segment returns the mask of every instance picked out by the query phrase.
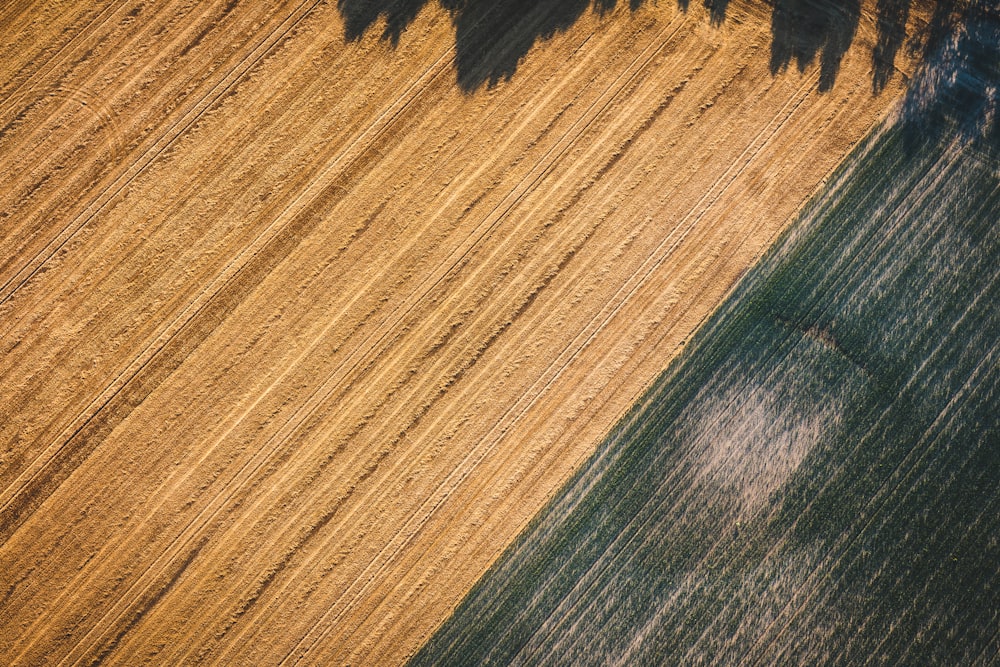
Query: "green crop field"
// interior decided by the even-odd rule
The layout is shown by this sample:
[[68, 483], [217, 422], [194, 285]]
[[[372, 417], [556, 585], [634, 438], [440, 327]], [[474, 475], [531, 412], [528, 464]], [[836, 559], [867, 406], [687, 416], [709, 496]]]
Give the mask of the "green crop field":
[[750, 274], [594, 455], [471, 592], [454, 614], [414, 659], [413, 664], [923, 664], [996, 664], [1000, 650], [1000, 132], [997, 15], [983, 9], [943, 40], [898, 112], [853, 152], [775, 248]]

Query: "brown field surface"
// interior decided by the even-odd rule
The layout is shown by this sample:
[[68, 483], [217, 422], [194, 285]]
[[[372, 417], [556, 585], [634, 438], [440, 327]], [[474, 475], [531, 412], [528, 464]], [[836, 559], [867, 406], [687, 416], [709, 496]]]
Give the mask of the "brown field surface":
[[905, 81], [898, 73], [878, 96], [872, 93], [873, 8], [866, 5], [831, 90], [819, 93], [820, 55], [771, 74], [772, 20], [769, 5], [732, 3], [720, 25], [696, 2], [683, 13], [672, 3], [585, 13], [533, 45], [512, 76], [490, 85], [458, 85], [454, 18], [434, 3], [423, 7], [393, 45], [378, 23], [349, 41], [337, 3], [168, 2], [13, 3], [0, 10], [0, 460], [0, 661], [6, 664], [161, 664], [398, 663], [414, 652], [671, 358], [852, 146], [884, 115]]

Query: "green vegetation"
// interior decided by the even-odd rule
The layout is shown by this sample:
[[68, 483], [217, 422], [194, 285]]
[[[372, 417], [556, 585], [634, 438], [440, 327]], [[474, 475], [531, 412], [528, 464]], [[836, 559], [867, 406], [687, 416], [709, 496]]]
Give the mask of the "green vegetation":
[[877, 130], [842, 166], [785, 237], [747, 278], [587, 463], [497, 563], [414, 660], [414, 664], [690, 664], [703, 661], [733, 664], [961, 664], [993, 662], [1000, 651], [1000, 113], [997, 101], [1000, 31], [995, 13], [977, 13], [943, 45], [906, 100], [900, 118]]

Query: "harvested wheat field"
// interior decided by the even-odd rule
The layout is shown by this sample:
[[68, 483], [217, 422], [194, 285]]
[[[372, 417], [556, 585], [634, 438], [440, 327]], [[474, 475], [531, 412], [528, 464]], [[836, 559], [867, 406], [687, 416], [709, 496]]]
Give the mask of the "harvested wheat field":
[[[398, 664], [416, 653], [544, 503], [553, 496], [840, 162], [897, 101], [913, 65], [873, 2], [834, 10], [828, 2], [660, 4], [544, 0], [536, 3], [166, 2], [18, 3], [0, 8], [0, 536], [0, 662], [7, 664]], [[921, 8], [900, 6], [895, 27], [917, 36], [931, 18]]]

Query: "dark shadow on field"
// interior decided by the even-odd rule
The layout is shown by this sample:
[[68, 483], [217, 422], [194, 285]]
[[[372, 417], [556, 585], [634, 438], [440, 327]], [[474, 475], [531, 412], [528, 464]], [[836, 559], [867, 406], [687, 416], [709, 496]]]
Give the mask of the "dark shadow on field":
[[345, 38], [349, 41], [357, 41], [381, 16], [385, 21], [382, 39], [390, 42], [395, 46], [398, 42], [399, 38], [427, 2], [427, 0], [338, 0], [337, 5], [345, 23]]
[[[617, 0], [439, 0], [441, 6], [451, 14], [455, 30], [455, 58], [458, 85], [466, 92], [471, 92], [484, 85], [492, 86], [513, 76], [519, 64], [537, 41], [550, 39], [558, 33], [567, 30], [589, 9], [599, 14], [606, 14], [617, 6]], [[428, 0], [338, 0], [338, 8], [345, 21], [347, 41], [359, 39], [369, 28], [381, 19], [384, 23], [382, 38], [394, 45]], [[643, 4], [644, 0], [629, 0], [629, 7], [633, 11]]]
[[[634, 12], [648, 0], [437, 0], [451, 15], [455, 30], [455, 61], [459, 85], [466, 93], [510, 79], [534, 45], [568, 29], [589, 10], [601, 15], [609, 13], [621, 3]], [[832, 88], [844, 56], [855, 37], [861, 14], [861, 0], [769, 0], [772, 5], [772, 43], [770, 61], [772, 75], [784, 72], [793, 62], [800, 72], [818, 60], [820, 69], [819, 91], [824, 92]], [[936, 3], [934, 17], [924, 34], [908, 35], [906, 29], [913, 0], [878, 0], [876, 8], [876, 43], [872, 55], [874, 92], [879, 93], [893, 77], [897, 55], [905, 47], [915, 54], [926, 53], [941, 34], [947, 34], [960, 0], [942, 0]], [[430, 0], [338, 0], [337, 5], [345, 23], [345, 36], [348, 41], [357, 40], [376, 24], [381, 24], [381, 39], [396, 47], [402, 34]], [[730, 0], [701, 0], [712, 26], [724, 24]], [[689, 9], [690, 0], [675, 0], [684, 13]]]
[[703, 3], [706, 9], [708, 10], [711, 23], [716, 26], [721, 25], [725, 18], [727, 8], [729, 4], [729, 0], [704, 0]]
[[818, 54], [820, 67], [819, 91], [826, 91], [832, 88], [843, 57], [853, 41], [861, 15], [861, 0], [776, 0], [772, 16], [772, 40], [770, 68], [773, 75], [784, 70], [794, 60], [800, 72], [813, 63]]
[[[569, 29], [591, 6], [590, 0], [465, 0], [453, 13], [456, 35], [456, 64], [458, 83], [463, 90], [473, 91], [484, 83], [492, 87], [502, 80], [508, 80], [513, 76], [520, 61], [525, 57], [536, 41], [549, 39], [559, 32]], [[613, 0], [600, 0], [593, 5], [596, 11], [609, 11], [614, 5]]]
[[936, 141], [942, 133], [957, 130], [957, 136], [965, 140], [974, 140], [978, 150], [1000, 156], [1000, 7], [987, 0], [980, 0], [957, 10], [955, 2], [940, 2], [925, 34], [917, 35], [911, 48], [921, 49], [923, 61], [904, 97], [902, 111], [906, 129], [906, 141], [914, 148], [928, 141]]
[[909, 0], [878, 0], [877, 9], [877, 43], [873, 51], [873, 88], [876, 93], [884, 89], [894, 73], [895, 58], [906, 38], [906, 24], [909, 17]]

